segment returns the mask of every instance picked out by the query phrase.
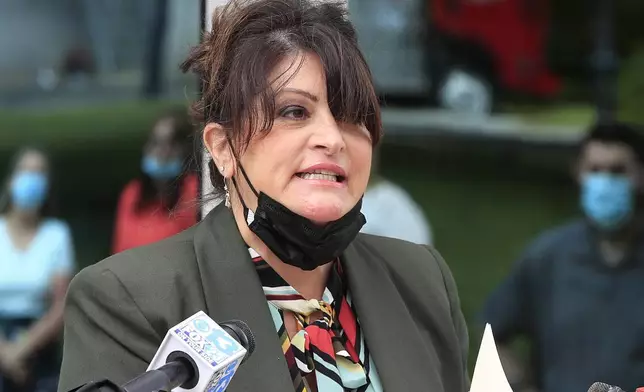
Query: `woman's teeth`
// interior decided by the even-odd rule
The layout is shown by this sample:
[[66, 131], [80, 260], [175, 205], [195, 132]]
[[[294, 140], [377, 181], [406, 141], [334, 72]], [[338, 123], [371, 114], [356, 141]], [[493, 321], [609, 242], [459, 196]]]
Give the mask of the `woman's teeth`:
[[299, 175], [302, 179], [309, 180], [321, 180], [332, 181], [337, 182], [338, 180], [336, 175], [329, 174], [315, 173], [303, 173]]

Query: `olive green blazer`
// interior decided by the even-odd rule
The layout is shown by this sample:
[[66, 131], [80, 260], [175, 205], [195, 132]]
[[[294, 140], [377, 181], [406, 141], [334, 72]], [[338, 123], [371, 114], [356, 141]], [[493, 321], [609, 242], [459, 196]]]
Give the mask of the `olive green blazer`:
[[[185, 232], [157, 243], [118, 254], [85, 269], [72, 280], [67, 297], [65, 315], [64, 352], [59, 391], [67, 391], [89, 381], [108, 378], [120, 385], [146, 370], [168, 329], [202, 309], [216, 321], [236, 319], [245, 321], [254, 333], [257, 343], [255, 353], [240, 367], [227, 391], [247, 391], [282, 392], [294, 389], [259, 279], [231, 212], [219, 205], [201, 222]], [[467, 363], [468, 335], [458, 298], [456, 285], [446, 264], [434, 249], [398, 240], [360, 234], [343, 254], [343, 263], [360, 325], [385, 391], [394, 392], [413, 390], [440, 392], [464, 392], [468, 390]]]

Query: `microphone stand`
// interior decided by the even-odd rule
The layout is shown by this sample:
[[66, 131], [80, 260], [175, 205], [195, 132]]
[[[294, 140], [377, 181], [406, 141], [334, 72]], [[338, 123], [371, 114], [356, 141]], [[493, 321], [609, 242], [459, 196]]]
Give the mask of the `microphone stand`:
[[[71, 390], [68, 392], [155, 392], [160, 391], [169, 392], [173, 389], [179, 387], [186, 389], [194, 389], [199, 382], [199, 368], [189, 354], [181, 351], [175, 351], [169, 354], [164, 365], [156, 369], [150, 370], [120, 386], [107, 379], [87, 383]], [[220, 324], [227, 333], [248, 350], [241, 363], [245, 361], [255, 349], [255, 341], [252, 333], [245, 323], [238, 321], [233, 321]]]
[[189, 362], [180, 357], [175, 360], [169, 362], [157, 369], [148, 371], [120, 386], [107, 379], [88, 383], [74, 389], [68, 392], [154, 392], [159, 391], [170, 392], [171, 390], [180, 386], [190, 389], [195, 387], [199, 377], [195, 377], [195, 370]]
[[94, 382], [90, 382], [78, 387], [71, 390], [68, 392], [124, 392], [124, 390], [120, 387], [108, 379], [104, 379], [99, 381]]
[[191, 363], [183, 358], [178, 358], [169, 362], [157, 369], [148, 371], [121, 386], [121, 390], [125, 392], [144, 392], [161, 391], [170, 392], [171, 390], [180, 386], [190, 390], [196, 386], [198, 379], [198, 374], [196, 378], [195, 373], [196, 367], [193, 367]]

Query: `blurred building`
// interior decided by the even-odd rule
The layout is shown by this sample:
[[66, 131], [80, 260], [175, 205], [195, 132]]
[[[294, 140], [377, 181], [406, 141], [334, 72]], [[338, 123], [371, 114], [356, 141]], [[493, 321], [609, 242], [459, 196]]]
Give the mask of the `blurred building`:
[[[143, 61], [155, 6], [161, 2], [153, 0], [61, 0], [57, 1], [37, 0], [33, 1], [5, 0], [0, 3], [0, 98], [10, 102], [27, 100], [45, 91], [53, 91], [59, 89], [70, 72], [83, 76], [82, 81], [73, 80], [74, 87], [120, 91], [138, 90], [143, 80]], [[163, 44], [164, 61], [162, 66], [165, 87], [179, 91], [185, 86], [186, 79], [177, 68], [190, 46], [198, 40], [200, 0], [168, 0], [166, 32]]]

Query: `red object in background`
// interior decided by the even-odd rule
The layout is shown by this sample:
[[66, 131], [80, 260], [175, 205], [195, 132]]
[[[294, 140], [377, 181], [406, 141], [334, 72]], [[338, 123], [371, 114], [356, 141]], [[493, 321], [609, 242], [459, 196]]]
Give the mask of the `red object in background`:
[[635, 392], [644, 392], [644, 387], [640, 387], [638, 388], [637, 388]]
[[140, 212], [136, 212], [135, 205], [139, 197], [140, 183], [137, 179], [129, 183], [122, 192], [117, 209], [112, 252], [117, 253], [128, 249], [145, 245], [158, 241], [179, 233], [195, 224], [197, 220], [198, 180], [195, 174], [184, 176], [179, 200], [174, 210], [170, 212], [162, 206], [161, 202], [154, 203]]
[[475, 45], [483, 49], [489, 54], [494, 65], [497, 81], [503, 88], [546, 97], [551, 96], [560, 91], [561, 85], [560, 80], [550, 72], [547, 65], [546, 54], [547, 31], [549, 24], [549, 0], [428, 0], [430, 4], [429, 8], [432, 26], [442, 35]]

